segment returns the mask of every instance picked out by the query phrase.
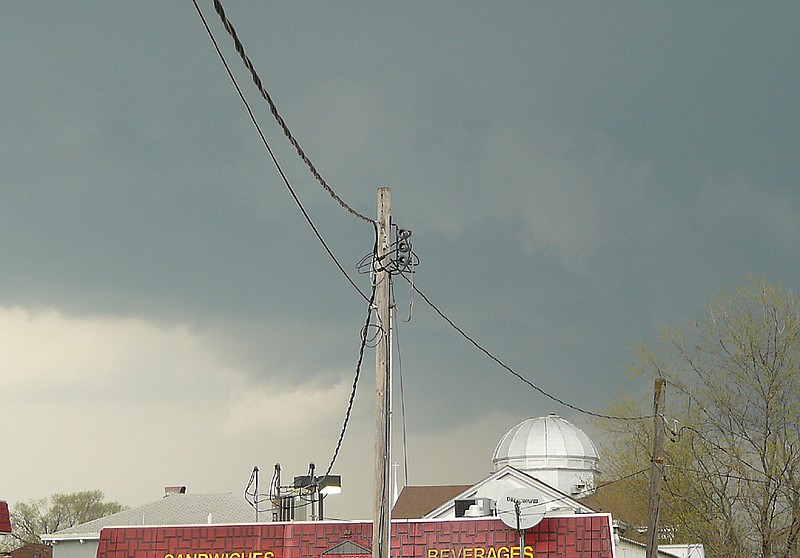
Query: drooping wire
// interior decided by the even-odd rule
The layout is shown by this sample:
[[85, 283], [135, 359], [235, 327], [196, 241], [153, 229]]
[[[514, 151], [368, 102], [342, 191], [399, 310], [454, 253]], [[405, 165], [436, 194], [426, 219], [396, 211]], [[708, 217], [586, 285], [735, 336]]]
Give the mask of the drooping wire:
[[[703, 470], [677, 466], [668, 464], [664, 464], [665, 469], [695, 474], [706, 477], [712, 476], [737, 481], [742, 481], [760, 484], [766, 484], [773, 482], [767, 475], [767, 478], [761, 479], [750, 478], [721, 472], [714, 472]], [[797, 493], [797, 491], [788, 486], [784, 486], [785, 489]]]
[[269, 494], [260, 493], [258, 489], [258, 476], [259, 470], [256, 465], [252, 471], [248, 482], [244, 490], [244, 500], [258, 513], [265, 513], [275, 510], [274, 505], [267, 508], [261, 508], [259, 504], [265, 500], [272, 502], [272, 498], [273, 486], [276, 480], [276, 474], [274, 475], [270, 485]]
[[[361, 340], [357, 362], [349, 399], [339, 437], [329, 464], [325, 472], [325, 476], [329, 475], [333, 468], [341, 448], [349, 422], [355, 398], [365, 350], [368, 340], [368, 334], [373, 310], [375, 310], [375, 299], [377, 285], [372, 285], [371, 294], [368, 300], [368, 304], [365, 322], [361, 332]], [[378, 230], [377, 223], [375, 223], [375, 238], [374, 249], [376, 254], [378, 247]]]
[[[398, 374], [400, 394], [402, 446], [403, 452], [404, 478], [404, 485], [409, 485], [408, 460], [407, 427], [403, 375], [402, 358], [399, 335], [399, 331], [396, 313], [393, 313], [394, 319], [393, 339], [395, 343], [397, 354]], [[390, 280], [390, 298], [392, 307], [396, 307], [394, 288], [394, 282]]]
[[[391, 412], [389, 411], [391, 408], [391, 375], [389, 375], [389, 381], [386, 387], [383, 391], [383, 407], [389, 414], [389, 419], [384, 421], [383, 440], [391, 440]], [[388, 319], [389, 323], [385, 324], [383, 333], [384, 341], [382, 345], [384, 352], [384, 361], [391, 364], [391, 314]], [[390, 479], [389, 468], [387, 465], [381, 475], [381, 494], [388, 495], [390, 492]], [[389, 518], [390, 511], [389, 506], [389, 498], [383, 497], [380, 500], [380, 509], [381, 517], [385, 518]], [[384, 539], [378, 540], [378, 551], [376, 554], [382, 556], [390, 556], [390, 549], [382, 547], [385, 541]], [[390, 445], [386, 443], [385, 450], [388, 453], [383, 457], [389, 465], [391, 456], [390, 449]], [[391, 280], [388, 274], [384, 280], [389, 281], [388, 288], [391, 284]], [[390, 522], [384, 527], [391, 532], [391, 527]], [[379, 311], [376, 315], [380, 315]], [[387, 538], [390, 539], [391, 535]]]
[[[266, 138], [253, 112], [229, 66], [196, 0], [192, 0], [196, 10], [211, 41], [223, 65], [230, 80], [234, 86], [240, 99], [244, 105], [253, 124], [264, 146], [290, 194], [317, 238], [331, 259], [350, 284], [360, 295], [364, 300], [368, 300], [367, 296], [356, 284], [340, 263], [324, 239], [301, 202]], [[374, 222], [369, 219], [365, 219], [369, 222]]]
[[257, 490], [254, 486], [258, 472], [258, 468], [255, 466], [251, 473], [250, 477], [246, 486], [244, 490], [244, 498], [257, 512], [258, 497]]
[[[392, 264], [390, 268], [392, 274], [407, 273], [410, 275], [410, 281], [408, 311], [407, 318], [401, 319], [407, 323], [411, 321], [413, 312], [414, 293], [413, 289], [414, 273], [415, 269], [420, 263], [417, 255], [413, 252], [411, 240], [411, 231], [406, 229], [402, 229], [393, 223], [396, 232], [395, 236], [396, 240], [393, 247], [393, 253]], [[393, 308], [398, 308], [395, 303]], [[393, 282], [390, 287], [394, 287]], [[391, 294], [394, 295], [393, 289]]]
[[[711, 440], [698, 430], [687, 425], [681, 425], [677, 433], [679, 437], [681, 430], [688, 430], [698, 436], [704, 443], [713, 447], [717, 450], [755, 472], [756, 474], [764, 477], [764, 480], [755, 478], [739, 477], [727, 474], [716, 473], [716, 475], [723, 477], [750, 482], [760, 482], [764, 483], [769, 482], [779, 486], [786, 485], [778, 479], [748, 462], [748, 461], [733, 453], [728, 449], [718, 444]], [[800, 495], [800, 491], [790, 486], [783, 487], [796, 495]]]
[[[649, 471], [650, 467], [648, 467], [618, 478], [599, 484], [592, 489], [596, 491], [600, 489], [613, 484], [618, 483], [642, 474]], [[533, 510], [537, 506], [543, 506], [552, 503], [564, 501], [569, 499], [573, 499], [573, 497], [565, 494], [565, 495], [554, 498], [535, 504], [522, 504], [521, 509], [528, 507]]]
[[401, 320], [407, 323], [411, 322], [413, 314], [414, 298], [414, 274], [413, 269], [410, 271], [409, 289], [408, 317]]
[[[395, 275], [403, 273], [409, 273], [413, 279], [414, 268], [419, 265], [419, 258], [412, 250], [403, 254], [400, 248], [403, 241], [396, 239], [391, 245], [388, 251], [382, 256], [377, 259], [373, 253], [368, 253], [360, 259], [356, 266], [357, 269], [360, 274], [374, 274], [382, 271], [386, 271], [391, 275]], [[409, 317], [410, 315], [413, 302], [409, 307]], [[400, 263], [403, 258], [405, 258], [405, 263]], [[410, 321], [410, 318], [403, 321]]]
[[637, 420], [652, 419], [654, 415], [647, 415], [631, 417], [624, 417], [604, 414], [586, 410], [568, 402], [551, 394], [524, 377], [502, 361], [470, 336], [461, 328], [457, 325], [420, 290], [405, 274], [401, 274], [411, 285], [412, 289], [449, 325], [471, 344], [497, 364], [519, 380], [549, 399], [565, 407], [586, 415], [604, 419], [628, 421]]
[[270, 500], [274, 505], [274, 498], [278, 498], [280, 491], [280, 464], [276, 464], [270, 484], [269, 491], [268, 495]]
[[328, 193], [337, 202], [352, 215], [364, 221], [372, 223], [374, 220], [358, 212], [348, 205], [327, 183], [317, 170], [296, 139], [279, 113], [271, 96], [263, 85], [261, 79], [248, 55], [232, 24], [225, 14], [224, 8], [220, 0], [214, 0], [214, 7], [224, 27], [233, 41], [236, 50], [242, 62], [249, 72], [253, 82], [264, 100], [268, 103], [271, 113], [300, 158], [306, 165], [311, 173], [318, 182]]

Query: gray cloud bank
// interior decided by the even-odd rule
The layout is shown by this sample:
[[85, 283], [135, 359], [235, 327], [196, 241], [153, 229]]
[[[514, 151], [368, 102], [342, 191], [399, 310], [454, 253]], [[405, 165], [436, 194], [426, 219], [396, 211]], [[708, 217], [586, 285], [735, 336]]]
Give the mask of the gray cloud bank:
[[[597, 410], [626, 384], [625, 373], [631, 342], [648, 339], [659, 327], [697, 316], [719, 286], [738, 286], [750, 272], [795, 284], [800, 204], [797, 8], [794, 4], [712, 4], [409, 3], [380, 6], [360, 2], [269, 5], [230, 1], [225, 6], [283, 115], [328, 182], [359, 211], [373, 215], [378, 186], [392, 187], [395, 223], [411, 229], [420, 264], [414, 283], [463, 328], [529, 380], [577, 405]], [[343, 417], [366, 305], [334, 268], [302, 219], [260, 144], [190, 4], [5, 2], [0, 8], [1, 111], [0, 298], [0, 359], [7, 382], [0, 396], [3, 423], [16, 425], [5, 444], [15, 456], [47, 446], [59, 457], [59, 475], [50, 475], [52, 463], [31, 466], [20, 456], [0, 465], [0, 477], [14, 479], [1, 496], [14, 502], [70, 489], [99, 488], [130, 505], [154, 499], [163, 484], [187, 482], [200, 491], [237, 491], [253, 466], [282, 461], [288, 470], [329, 459]], [[413, 300], [413, 320], [399, 328], [412, 482], [470, 482], [488, 471], [490, 452], [500, 435], [522, 418], [548, 412], [570, 413], [525, 387], [470, 346], [397, 281], [398, 315], [405, 316]], [[201, 4], [294, 187], [335, 253], [366, 291], [368, 279], [355, 273], [355, 263], [372, 248], [371, 227], [350, 218], [318, 188], [288, 147], [247, 79], [209, 5]], [[372, 353], [368, 352], [354, 418], [340, 458], [343, 476], [370, 478]], [[340, 515], [365, 516], [371, 489], [359, 483], [338, 503]]]

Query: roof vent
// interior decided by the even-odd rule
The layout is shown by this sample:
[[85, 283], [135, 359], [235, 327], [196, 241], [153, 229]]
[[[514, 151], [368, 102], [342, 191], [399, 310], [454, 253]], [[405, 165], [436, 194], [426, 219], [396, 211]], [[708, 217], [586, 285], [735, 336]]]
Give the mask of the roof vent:
[[165, 493], [164, 497], [167, 497], [173, 494], [186, 494], [187, 486], [165, 486], [164, 489]]

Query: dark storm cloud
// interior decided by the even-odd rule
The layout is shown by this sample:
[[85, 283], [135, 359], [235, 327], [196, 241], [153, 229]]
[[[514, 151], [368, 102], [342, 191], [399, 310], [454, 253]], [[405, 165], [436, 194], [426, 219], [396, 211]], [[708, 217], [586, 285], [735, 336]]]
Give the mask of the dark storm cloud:
[[[230, 1], [225, 7], [284, 117], [327, 181], [358, 211], [373, 215], [378, 186], [392, 187], [395, 223], [413, 229], [414, 248], [421, 260], [415, 284], [482, 345], [541, 387], [583, 408], [600, 409], [624, 382], [631, 346], [664, 326], [697, 316], [719, 286], [737, 287], [750, 272], [792, 284], [797, 276], [799, 141], [798, 9], [792, 4], [475, 4], [451, 3], [374, 5], [360, 2], [263, 5]], [[268, 158], [190, 3], [148, 4], [121, 3], [39, 4], [5, 2], [0, 8], [2, 195], [0, 207], [1, 306], [9, 310], [9, 330], [30, 339], [65, 328], [81, 347], [95, 337], [117, 350], [104, 361], [114, 379], [139, 366], [152, 372], [131, 383], [125, 398], [147, 400], [151, 377], [176, 385], [194, 370], [191, 394], [174, 400], [176, 417], [197, 401], [218, 406], [220, 444], [236, 445], [246, 433], [284, 440], [284, 419], [303, 401], [312, 399], [329, 422], [337, 425], [356, 360], [366, 304], [339, 273], [311, 232]], [[411, 441], [428, 448], [479, 423], [565, 411], [513, 378], [451, 329], [418, 296], [413, 298], [413, 320], [399, 328]], [[372, 247], [372, 227], [349, 217], [319, 188], [288, 147], [241, 66], [209, 3], [201, 5], [287, 175], [333, 251], [365, 292], [370, 284], [354, 267]], [[361, 418], [369, 416], [372, 354], [368, 351], [358, 402]], [[253, 427], [237, 398], [270, 407]], [[397, 281], [398, 315], [406, 316], [411, 301], [407, 284]], [[97, 362], [66, 359], [65, 377]], [[478, 427], [484, 438], [511, 425]], [[177, 422], [187, 437], [195, 436], [189, 418]], [[307, 460], [305, 446], [284, 459]], [[181, 348], [174, 360], [161, 337]], [[364, 461], [345, 446], [346, 463]], [[17, 352], [7, 362], [27, 362]], [[86, 382], [68, 386], [78, 394]]]

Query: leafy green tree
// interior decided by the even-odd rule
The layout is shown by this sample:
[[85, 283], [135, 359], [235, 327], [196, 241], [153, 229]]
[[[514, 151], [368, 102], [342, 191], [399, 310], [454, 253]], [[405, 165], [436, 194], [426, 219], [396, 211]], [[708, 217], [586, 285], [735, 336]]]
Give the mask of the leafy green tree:
[[2, 544], [4, 550], [9, 550], [28, 544], [38, 544], [42, 542], [41, 535], [54, 533], [60, 530], [113, 514], [127, 508], [118, 502], [104, 502], [104, 492], [97, 490], [88, 490], [71, 493], [58, 493], [46, 498], [32, 500], [27, 503], [18, 503], [12, 507], [11, 518], [13, 531]]
[[[767, 284], [765, 280], [751, 279], [745, 288], [720, 294], [711, 301], [703, 320], [665, 331], [653, 349], [642, 347], [634, 373], [668, 379], [666, 419], [670, 437], [665, 448], [665, 479], [662, 497], [662, 538], [679, 542], [704, 542], [708, 556], [776, 558], [800, 558], [800, 363], [800, 299], [784, 286]], [[612, 479], [650, 466], [652, 422], [612, 424], [615, 436], [606, 453]], [[646, 415], [649, 402], [622, 397], [611, 409]], [[640, 485], [648, 483], [647, 474], [634, 477]]]

